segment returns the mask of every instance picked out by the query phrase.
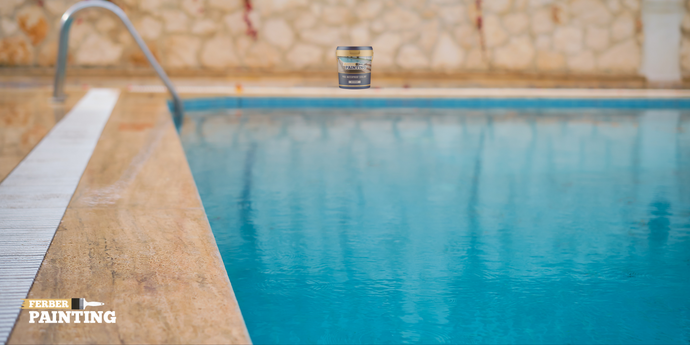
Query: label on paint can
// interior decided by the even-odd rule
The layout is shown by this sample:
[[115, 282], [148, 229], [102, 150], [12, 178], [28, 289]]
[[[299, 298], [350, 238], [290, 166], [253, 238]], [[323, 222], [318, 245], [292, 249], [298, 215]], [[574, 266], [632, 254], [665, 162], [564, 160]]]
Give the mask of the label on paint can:
[[341, 46], [336, 49], [336, 54], [338, 66], [339, 84], [339, 88], [350, 89], [364, 89], [371, 87], [371, 74], [373, 55], [373, 50], [371, 47]]

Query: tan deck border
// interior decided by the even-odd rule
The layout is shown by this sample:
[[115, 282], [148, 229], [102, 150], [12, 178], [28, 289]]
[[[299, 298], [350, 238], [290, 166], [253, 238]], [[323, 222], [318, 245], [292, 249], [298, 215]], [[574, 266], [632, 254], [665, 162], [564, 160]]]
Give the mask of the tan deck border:
[[22, 310], [9, 339], [8, 344], [81, 343], [85, 344], [202, 343], [251, 343], [250, 339], [178, 137], [166, 106], [164, 96], [137, 94], [123, 92], [105, 128], [60, 224], [27, 298], [85, 298], [90, 301], [104, 302], [105, 306], [91, 309], [116, 311], [117, 323], [75, 324], [30, 324], [28, 311]]
[[[678, 89], [551, 89], [529, 88], [377, 88], [362, 90], [345, 90], [334, 87], [270, 87], [250, 86], [246, 87], [224, 86], [180, 86], [176, 89], [183, 94], [207, 95], [211, 94], [241, 96], [314, 97], [325, 97], [370, 98], [386, 97], [401, 98], [599, 98], [613, 98], [617, 99], [638, 98], [690, 98], [690, 90]], [[134, 93], [166, 93], [167, 89], [162, 86], [154, 85], [131, 85], [128, 90]]]

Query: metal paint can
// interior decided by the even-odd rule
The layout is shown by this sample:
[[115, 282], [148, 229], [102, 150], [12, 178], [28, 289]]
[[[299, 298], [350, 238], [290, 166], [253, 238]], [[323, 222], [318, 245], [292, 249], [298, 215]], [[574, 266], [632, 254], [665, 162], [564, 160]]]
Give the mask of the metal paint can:
[[370, 46], [338, 46], [336, 50], [336, 54], [338, 69], [339, 87], [345, 89], [363, 89], [370, 88], [371, 84], [371, 74], [373, 55], [373, 48]]

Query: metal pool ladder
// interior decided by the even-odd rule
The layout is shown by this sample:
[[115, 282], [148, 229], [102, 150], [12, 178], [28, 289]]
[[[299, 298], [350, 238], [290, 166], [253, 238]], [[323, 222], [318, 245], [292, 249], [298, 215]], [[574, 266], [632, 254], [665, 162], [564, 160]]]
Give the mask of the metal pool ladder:
[[97, 1], [82, 1], [70, 7], [61, 17], [61, 22], [54, 88], [53, 99], [58, 102], [63, 102], [66, 97], [64, 93], [64, 87], [69, 37], [69, 30], [74, 19], [72, 15], [84, 9], [94, 7], [102, 8], [108, 10], [118, 16], [142, 51], [151, 65], [165, 85], [173, 98], [175, 120], [180, 120], [183, 114], [183, 105], [181, 100], [173, 85], [165, 72], [155, 58], [122, 9], [110, 2], [101, 0]]

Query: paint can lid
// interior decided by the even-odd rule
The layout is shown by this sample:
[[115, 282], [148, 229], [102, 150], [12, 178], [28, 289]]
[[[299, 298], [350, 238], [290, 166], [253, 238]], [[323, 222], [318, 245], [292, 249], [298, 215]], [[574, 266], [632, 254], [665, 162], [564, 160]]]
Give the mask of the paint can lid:
[[372, 50], [374, 49], [370, 46], [338, 46], [336, 50]]

